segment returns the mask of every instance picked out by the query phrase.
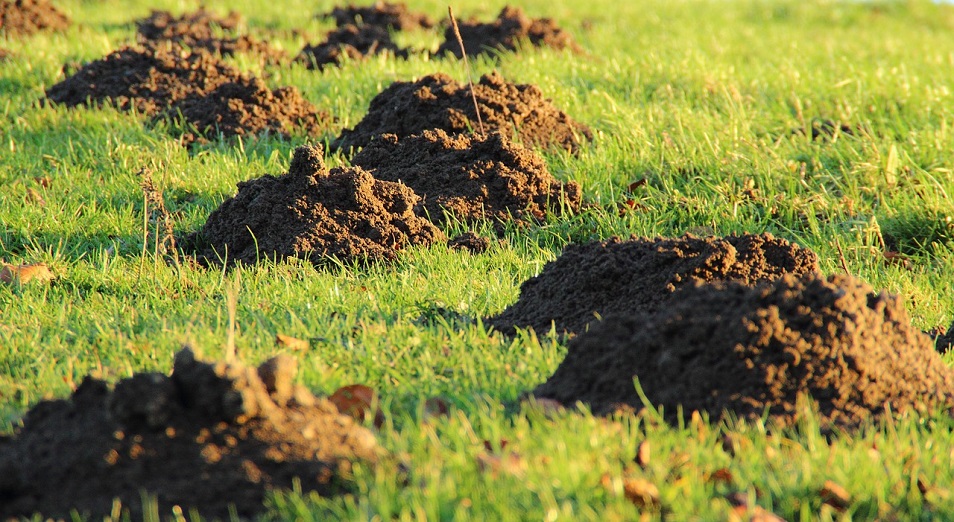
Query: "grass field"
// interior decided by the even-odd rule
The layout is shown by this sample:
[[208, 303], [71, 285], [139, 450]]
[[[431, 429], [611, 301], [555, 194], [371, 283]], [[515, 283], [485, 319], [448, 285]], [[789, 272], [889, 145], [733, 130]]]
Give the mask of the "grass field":
[[[110, 108], [70, 110], [39, 103], [66, 63], [95, 60], [134, 38], [133, 21], [156, 7], [180, 13], [198, 6], [186, 1], [63, 0], [57, 3], [78, 23], [67, 32], [0, 42], [14, 57], [0, 64], [0, 258], [9, 263], [47, 262], [58, 278], [50, 284], [0, 285], [0, 432], [11, 431], [22, 414], [40, 399], [65, 396], [89, 372], [113, 381], [139, 371], [169, 371], [174, 351], [188, 343], [210, 358], [222, 358], [228, 330], [227, 291], [238, 281], [236, 346], [242, 359], [254, 364], [283, 351], [300, 360], [300, 382], [320, 394], [354, 382], [377, 389], [386, 421], [377, 433], [382, 444], [403, 463], [356, 469], [354, 495], [328, 499], [291, 493], [273, 497], [269, 515], [277, 519], [458, 520], [730, 520], [735, 491], [787, 520], [925, 520], [954, 518], [954, 421], [947, 416], [908, 419], [825, 439], [811, 423], [778, 434], [758, 424], [690, 422], [671, 427], [648, 415], [615, 419], [594, 418], [583, 408], [553, 415], [519, 399], [553, 372], [566, 350], [556, 337], [523, 332], [512, 340], [488, 330], [476, 319], [497, 313], [516, 300], [521, 282], [540, 271], [566, 244], [618, 235], [662, 236], [770, 232], [817, 251], [826, 274], [841, 271], [840, 244], [848, 271], [876, 287], [902, 296], [917, 328], [947, 327], [954, 316], [954, 122], [954, 8], [925, 2], [731, 1], [521, 1], [530, 16], [552, 16], [587, 51], [583, 57], [543, 49], [471, 61], [476, 74], [498, 69], [509, 81], [537, 84], [563, 110], [595, 130], [596, 142], [577, 156], [550, 152], [545, 157], [555, 177], [582, 183], [585, 200], [598, 205], [577, 215], [550, 218], [544, 226], [508, 231], [501, 242], [479, 256], [438, 247], [409, 250], [394, 264], [318, 269], [304, 263], [265, 263], [228, 272], [167, 264], [156, 251], [156, 230], [146, 221], [139, 171], [149, 167], [181, 234], [196, 230], [241, 180], [286, 172], [293, 148], [317, 137], [217, 142], [188, 151], [164, 128]], [[270, 85], [295, 85], [309, 100], [340, 118], [328, 139], [361, 119], [371, 98], [391, 82], [441, 71], [466, 80], [462, 63], [415, 57], [406, 61], [378, 58], [316, 73], [298, 65], [267, 69]], [[212, 9], [244, 13], [250, 30], [295, 53], [307, 42], [291, 30], [304, 29], [316, 40], [332, 23], [310, 17], [335, 5], [330, 0], [243, 1], [209, 3]], [[465, 0], [453, 5], [457, 15], [491, 19], [506, 2]], [[792, 131], [826, 119], [847, 124], [853, 131], [818, 140]], [[658, 504], [640, 506], [623, 492], [632, 479], [644, 479], [659, 488]], [[823, 502], [828, 480], [844, 487], [851, 497], [842, 507]], [[452, 405], [447, 417], [425, 418], [424, 401], [439, 396]], [[440, 41], [438, 33], [403, 33], [402, 42], [433, 49]], [[310, 349], [294, 351], [275, 345], [276, 333], [310, 340]], [[429, 0], [411, 5], [440, 19], [448, 5]], [[652, 450], [644, 468], [632, 462], [643, 440]], [[639, 209], [619, 215], [615, 206], [632, 197]], [[259, 70], [253, 59], [233, 58], [242, 69]], [[734, 456], [723, 447], [728, 433], [738, 446]], [[626, 187], [639, 178], [647, 181], [631, 195]]]

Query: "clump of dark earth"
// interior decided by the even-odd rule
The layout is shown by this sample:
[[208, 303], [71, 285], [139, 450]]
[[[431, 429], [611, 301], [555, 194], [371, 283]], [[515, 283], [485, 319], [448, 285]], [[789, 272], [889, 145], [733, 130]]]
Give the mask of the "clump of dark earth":
[[903, 306], [895, 296], [874, 292], [870, 286], [849, 276], [790, 275], [752, 287], [739, 282], [699, 283], [683, 289], [654, 313], [613, 315], [570, 342], [567, 357], [549, 380], [534, 391], [534, 395], [568, 404], [581, 400], [598, 413], [609, 413], [621, 405], [638, 408], [643, 406], [632, 381], [637, 378], [650, 404], [663, 407], [670, 420], [676, 420], [677, 410], [706, 412], [715, 420], [727, 412], [744, 419], [757, 419], [766, 411], [780, 426], [793, 425], [805, 412], [804, 393], [817, 402], [819, 422], [823, 430], [854, 427], [892, 412], [916, 411], [922, 413], [954, 405], [954, 373], [934, 351], [930, 338], [913, 327]]
[[333, 18], [337, 26], [342, 27], [348, 25], [370, 25], [392, 30], [410, 30], [422, 28], [431, 28], [435, 25], [434, 21], [425, 14], [409, 12], [405, 3], [394, 3], [377, 1], [372, 6], [361, 7], [350, 5], [346, 7], [336, 7], [322, 17]]
[[343, 262], [393, 260], [401, 249], [414, 245], [425, 245], [444, 240], [443, 234], [430, 222], [416, 215], [414, 209], [420, 198], [406, 185], [378, 180], [361, 167], [325, 169], [321, 146], [305, 146], [297, 148], [287, 174], [278, 177], [267, 175], [238, 185], [238, 193], [213, 212], [202, 229], [185, 240], [198, 250], [200, 260], [214, 264], [225, 258], [226, 265], [238, 262], [252, 264], [265, 259], [302, 258], [320, 264], [333, 255]]
[[336, 66], [347, 60], [361, 60], [376, 54], [387, 53], [400, 58], [408, 58], [409, 52], [405, 49], [401, 49], [394, 43], [388, 30], [382, 27], [374, 25], [345, 25], [328, 34], [325, 41], [317, 45], [309, 45], [302, 49], [296, 60], [305, 64], [308, 68], [321, 70], [330, 65]]
[[[166, 41], [193, 48], [200, 48], [224, 56], [230, 56], [240, 52], [250, 52], [262, 55], [268, 62], [278, 63], [285, 57], [284, 53], [246, 35], [234, 35], [242, 23], [242, 17], [236, 12], [231, 12], [225, 17], [220, 17], [207, 10], [201, 8], [196, 11], [177, 17], [166, 11], [153, 11], [149, 17], [136, 22], [140, 40], [153, 42]], [[225, 33], [229, 36], [220, 36], [216, 33]]]
[[790, 274], [798, 276], [819, 271], [818, 260], [814, 252], [767, 234], [721, 237], [696, 237], [688, 234], [679, 238], [632, 238], [626, 241], [619, 238], [579, 245], [569, 244], [556, 260], [545, 265], [541, 273], [522, 283], [518, 301], [499, 314], [484, 321], [490, 326], [507, 334], [514, 333], [516, 327], [533, 329], [540, 335], [554, 328], [558, 334], [580, 334], [599, 318], [614, 314], [646, 314], [670, 306], [674, 291], [697, 282], [736, 281], [749, 286]]
[[[531, 19], [518, 7], [505, 6], [501, 11], [496, 20], [490, 23], [484, 23], [474, 20], [459, 22], [459, 30], [466, 52], [471, 55], [501, 51], [517, 51], [524, 42], [537, 47], [549, 47], [560, 50], [569, 49], [575, 52], [582, 51], [570, 35], [549, 18]], [[461, 50], [453, 28], [448, 26], [445, 30], [445, 40], [437, 50], [437, 55], [452, 54], [458, 58], [462, 58]]]
[[477, 235], [474, 231], [469, 231], [448, 240], [448, 247], [454, 250], [466, 250], [473, 254], [478, 254], [486, 252], [489, 248], [491, 244], [491, 239]]
[[59, 31], [67, 29], [71, 24], [70, 18], [50, 3], [44, 0], [2, 0], [0, 4], [0, 33], [9, 36], [28, 36], [41, 31]]
[[936, 351], [943, 353], [949, 351], [954, 347], [954, 324], [953, 322], [946, 332], [936, 337], [935, 341]]
[[[331, 149], [348, 151], [366, 146], [373, 137], [385, 134], [394, 134], [402, 138], [431, 129], [441, 129], [450, 134], [479, 130], [477, 114], [469, 85], [459, 83], [441, 72], [424, 77], [414, 82], [394, 82], [371, 101], [368, 113], [353, 129], [346, 129], [331, 143]], [[579, 150], [581, 139], [592, 140], [592, 134], [589, 128], [574, 121], [552, 104], [535, 85], [518, 85], [505, 81], [496, 71], [482, 77], [479, 83], [474, 85], [473, 94], [476, 98], [484, 130], [488, 132], [498, 131], [509, 137], [516, 135], [524, 144], [546, 147], [560, 147], [572, 151]]]
[[70, 519], [74, 508], [81, 516], [98, 518], [110, 515], [117, 497], [133, 519], [143, 519], [142, 490], [157, 500], [161, 519], [171, 514], [172, 506], [197, 510], [203, 517], [229, 519], [231, 505], [243, 520], [262, 512], [266, 491], [292, 488], [299, 479], [302, 490], [327, 496], [346, 491], [353, 462], [375, 463], [381, 454], [373, 434], [342, 414], [328, 400], [316, 397], [293, 380], [297, 370], [294, 358], [279, 356], [255, 368], [236, 363], [198, 361], [188, 347], [177, 354], [171, 375], [144, 372], [122, 380], [111, 390], [105, 382], [87, 377], [69, 399], [40, 402], [23, 417], [23, 427], [0, 441], [0, 518], [41, 516]]
[[[103, 58], [85, 65], [76, 73], [47, 90], [48, 100], [70, 107], [82, 105], [111, 103], [121, 110], [132, 110], [161, 119], [182, 117], [203, 135], [221, 134], [226, 137], [269, 132], [286, 136], [296, 132], [312, 135], [320, 132], [330, 120], [330, 116], [318, 110], [293, 87], [269, 90], [261, 80], [244, 74], [203, 49], [186, 50], [173, 44], [147, 44], [141, 47], [126, 47]], [[196, 137], [186, 134], [185, 142], [195, 141]]]
[[803, 127], [793, 130], [791, 134], [804, 136], [810, 133], [812, 141], [821, 140], [831, 140], [838, 134], [849, 136], [854, 136], [858, 131], [853, 127], [845, 123], [836, 122], [829, 119], [813, 119], [810, 123], [810, 128], [807, 130]]
[[575, 182], [561, 183], [551, 176], [543, 159], [533, 151], [512, 142], [499, 133], [484, 136], [460, 134], [449, 135], [442, 130], [425, 130], [421, 134], [400, 138], [392, 133], [379, 136], [352, 158], [352, 164], [372, 171], [377, 179], [406, 184], [423, 198], [422, 213], [434, 222], [443, 222], [445, 212], [465, 221], [489, 219], [499, 223], [512, 220], [542, 220], [548, 210], [556, 213], [579, 210], [582, 188]]
[[272, 90], [267, 87], [263, 81], [255, 77], [241, 76], [220, 85], [208, 93], [189, 96], [175, 103], [166, 114], [171, 118], [180, 116], [197, 130], [201, 136], [213, 136], [220, 134], [225, 137], [255, 135], [267, 132], [287, 137], [294, 133], [314, 136], [322, 133], [333, 120], [330, 115], [318, 109], [305, 99], [296, 87], [284, 87]]

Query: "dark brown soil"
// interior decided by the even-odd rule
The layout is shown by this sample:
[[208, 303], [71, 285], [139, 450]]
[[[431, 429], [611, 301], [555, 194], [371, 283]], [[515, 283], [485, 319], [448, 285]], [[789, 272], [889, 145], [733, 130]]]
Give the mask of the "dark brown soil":
[[748, 235], [700, 238], [689, 235], [673, 239], [658, 239], [633, 238], [627, 241], [617, 238], [580, 245], [568, 245], [558, 259], [545, 265], [541, 273], [522, 283], [518, 301], [496, 316], [486, 320], [487, 324], [505, 333], [513, 333], [515, 327], [532, 328], [540, 335], [554, 327], [558, 334], [579, 334], [599, 318], [614, 314], [630, 314], [651, 313], [670, 304], [673, 293], [678, 289], [696, 282], [737, 281], [749, 285], [776, 279], [784, 274], [801, 275], [819, 271], [816, 253], [768, 234]]
[[2, 0], [0, 4], [0, 33], [9, 36], [27, 36], [42, 31], [63, 31], [71, 25], [71, 19], [46, 0]]
[[186, 514], [193, 507], [205, 517], [229, 518], [230, 503], [243, 519], [261, 512], [264, 494], [271, 489], [291, 489], [298, 478], [302, 489], [329, 496], [345, 490], [353, 461], [376, 462], [380, 452], [372, 433], [340, 413], [332, 403], [293, 383], [297, 361], [280, 355], [256, 369], [237, 364], [199, 362], [187, 348], [176, 355], [172, 376], [147, 372], [119, 381], [113, 391], [102, 381], [87, 377], [69, 399], [40, 402], [24, 416], [23, 426], [10, 437], [0, 439], [0, 519], [34, 515], [70, 519], [74, 507], [80, 514], [97, 518], [110, 515], [114, 498], [119, 498], [133, 519], [142, 519], [141, 489], [157, 499], [162, 520], [170, 515], [173, 506], [180, 506]]
[[405, 3], [394, 3], [377, 1], [373, 5], [362, 7], [351, 5], [344, 7], [336, 7], [322, 17], [333, 18], [337, 26], [342, 27], [348, 25], [370, 25], [392, 30], [412, 30], [422, 28], [432, 28], [436, 23], [425, 14], [409, 12]]
[[[549, 18], [529, 19], [519, 7], [506, 6], [501, 11], [497, 19], [490, 23], [484, 23], [474, 20], [459, 22], [459, 28], [468, 56], [499, 51], [515, 51], [525, 42], [537, 47], [551, 47], [557, 49], [569, 49], [575, 52], [582, 51], [570, 35]], [[445, 32], [445, 40], [437, 51], [437, 55], [452, 54], [458, 58], [462, 58], [460, 46], [452, 27], [446, 27]]]
[[944, 334], [937, 337], [935, 341], [936, 350], [941, 353], [946, 352], [954, 348], [954, 324], [953, 322]]
[[376, 138], [351, 160], [353, 164], [370, 170], [377, 179], [406, 184], [423, 198], [423, 215], [436, 222], [443, 222], [445, 211], [465, 221], [488, 219], [498, 221], [542, 219], [547, 211], [579, 210], [582, 189], [576, 182], [560, 183], [551, 176], [543, 159], [532, 150], [513, 143], [498, 133], [485, 136], [459, 134], [449, 135], [441, 130], [426, 130], [420, 135], [400, 138], [390, 133]]
[[[478, 130], [477, 115], [469, 86], [457, 82], [445, 74], [438, 73], [424, 77], [415, 82], [394, 82], [371, 101], [368, 115], [352, 129], [345, 129], [331, 145], [331, 149], [348, 151], [366, 146], [375, 135], [394, 134], [402, 138], [431, 129], [440, 129], [452, 134]], [[497, 72], [483, 76], [474, 89], [484, 128], [487, 132], [497, 131], [509, 136], [517, 135], [524, 144], [548, 147], [560, 147], [573, 151], [579, 148], [582, 139], [591, 140], [593, 135], [587, 126], [578, 123], [552, 105], [539, 88], [533, 85], [518, 85], [505, 81]]]
[[296, 87], [286, 87], [270, 90], [261, 79], [241, 75], [232, 81], [224, 83], [208, 93], [189, 96], [175, 103], [166, 114], [171, 118], [180, 115], [198, 130], [199, 135], [213, 137], [221, 133], [224, 137], [254, 135], [267, 132], [287, 137], [295, 133], [316, 136], [320, 135], [332, 121], [331, 116], [315, 107], [303, 97]]
[[325, 169], [321, 146], [305, 146], [297, 149], [287, 174], [278, 177], [267, 175], [238, 185], [238, 194], [225, 202], [211, 214], [203, 228], [185, 241], [198, 248], [201, 259], [214, 264], [227, 255], [227, 265], [238, 261], [249, 264], [268, 258], [300, 257], [320, 264], [332, 255], [345, 262], [395, 259], [399, 250], [412, 245], [427, 245], [444, 239], [443, 234], [429, 222], [413, 213], [420, 198], [406, 185], [377, 180], [360, 167]]
[[[245, 74], [226, 64], [218, 57], [202, 49], [187, 50], [169, 43], [124, 48], [86, 66], [47, 91], [48, 100], [70, 107], [110, 102], [122, 110], [134, 110], [159, 119], [182, 116], [203, 135], [214, 137], [220, 133], [225, 137], [269, 132], [285, 136], [295, 133], [313, 135], [321, 133], [331, 119], [327, 113], [319, 111], [293, 87], [269, 90], [261, 80]], [[196, 136], [186, 135], [186, 143], [196, 140]]]
[[396, 57], [405, 58], [409, 55], [408, 50], [399, 48], [393, 41], [387, 29], [373, 25], [345, 25], [329, 33], [325, 41], [317, 45], [308, 45], [301, 52], [295, 60], [306, 64], [307, 68], [322, 70], [327, 66], [332, 65], [336, 66], [347, 60], [361, 60], [373, 55], [387, 52]]
[[466, 250], [473, 254], [478, 254], [486, 252], [491, 245], [490, 239], [478, 235], [471, 230], [449, 240], [448, 245], [451, 249], [458, 250]]
[[792, 425], [801, 414], [796, 402], [804, 392], [817, 401], [822, 428], [852, 427], [885, 414], [885, 406], [895, 413], [954, 406], [954, 370], [946, 366], [934, 351], [930, 338], [911, 326], [907, 313], [896, 296], [874, 293], [869, 286], [851, 277], [810, 274], [801, 278], [791, 275], [754, 287], [735, 282], [693, 286], [683, 290], [652, 314], [613, 315], [570, 342], [567, 357], [549, 380], [534, 391], [534, 395], [569, 404], [582, 400], [598, 413], [608, 413], [619, 405], [642, 406], [632, 381], [636, 376], [651, 405], [661, 405], [672, 421], [680, 404], [686, 414], [696, 409], [719, 419], [725, 410], [745, 419], [759, 418], [765, 410], [782, 425]]
[[223, 36], [216, 33], [233, 33], [239, 29], [242, 24], [242, 17], [236, 12], [231, 12], [224, 18], [201, 8], [196, 11], [177, 17], [166, 11], [153, 11], [149, 17], [136, 22], [140, 40], [156, 42], [165, 41], [193, 48], [200, 48], [226, 57], [240, 52], [261, 54], [268, 62], [277, 63], [286, 58], [284, 53], [246, 35], [233, 35]]

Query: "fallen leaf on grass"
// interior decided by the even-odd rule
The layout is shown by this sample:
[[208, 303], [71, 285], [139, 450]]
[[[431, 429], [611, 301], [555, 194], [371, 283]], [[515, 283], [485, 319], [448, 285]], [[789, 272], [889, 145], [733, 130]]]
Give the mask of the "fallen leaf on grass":
[[503, 455], [499, 455], [491, 453], [481, 453], [477, 455], [477, 460], [478, 468], [483, 472], [488, 472], [495, 476], [502, 472], [510, 475], [519, 476], [523, 474], [526, 468], [526, 464], [520, 454], [515, 452], [509, 452]]
[[850, 495], [845, 488], [831, 480], [826, 480], [822, 487], [818, 493], [824, 503], [839, 511], [847, 509], [850, 504]]
[[726, 468], [721, 468], [709, 473], [705, 473], [703, 478], [706, 483], [718, 484], [719, 483], [728, 485], [732, 484], [734, 478], [730, 470]]
[[276, 336], [276, 345], [296, 351], [300, 351], [307, 350], [310, 346], [308, 341], [278, 333]]
[[913, 265], [912, 261], [906, 256], [898, 252], [892, 251], [884, 251], [883, 256], [886, 264], [891, 265], [896, 265], [906, 269], [911, 269]]
[[635, 463], [642, 468], [644, 468], [649, 465], [651, 456], [650, 445], [648, 441], [644, 440], [645, 441], [640, 442], [637, 449], [637, 453], [634, 459]]
[[32, 188], [27, 188], [25, 197], [25, 201], [31, 204], [35, 204], [42, 207], [46, 205], [46, 201], [38, 191]]
[[44, 188], [48, 188], [51, 186], [52, 182], [51, 178], [47, 177], [42, 177], [38, 176], [33, 178], [35, 182], [39, 185]]
[[4, 264], [2, 269], [0, 269], [0, 282], [11, 284], [24, 284], [32, 280], [40, 282], [45, 282], [53, 279], [54, 276], [45, 263], [38, 263], [36, 264], [30, 264], [14, 265]]
[[628, 500], [638, 507], [655, 507], [659, 505], [660, 501], [660, 494], [658, 488], [651, 482], [645, 479], [639, 478], [629, 478], [624, 481], [623, 486], [623, 493]]

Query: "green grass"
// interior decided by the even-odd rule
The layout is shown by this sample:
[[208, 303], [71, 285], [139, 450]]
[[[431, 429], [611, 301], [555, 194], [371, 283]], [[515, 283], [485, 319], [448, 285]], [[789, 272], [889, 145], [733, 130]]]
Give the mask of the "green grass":
[[[479, 257], [436, 247], [411, 250], [393, 265], [318, 269], [302, 263], [265, 264], [231, 272], [168, 265], [156, 256], [153, 229], [145, 236], [139, 169], [149, 167], [181, 234], [196, 229], [241, 180], [285, 172], [292, 152], [306, 137], [209, 144], [189, 154], [167, 129], [110, 108], [67, 110], [38, 103], [67, 62], [94, 60], [134, 38], [133, 20], [158, 7], [180, 12], [197, 6], [189, 1], [59, 1], [78, 24], [65, 33], [0, 41], [15, 57], [0, 64], [0, 256], [7, 262], [48, 262], [59, 278], [50, 285], [0, 286], [0, 431], [7, 431], [39, 399], [68, 395], [71, 385], [90, 372], [113, 380], [146, 370], [170, 370], [173, 352], [187, 342], [209, 357], [222, 357], [227, 332], [226, 289], [239, 276], [237, 349], [252, 364], [283, 350], [273, 341], [277, 333], [313, 340], [311, 350], [299, 353], [300, 381], [320, 394], [350, 383], [365, 383], [380, 392], [387, 420], [377, 435], [394, 458], [376, 469], [358, 468], [354, 496], [326, 499], [290, 494], [273, 497], [269, 516], [282, 519], [632, 520], [642, 512], [651, 518], [727, 520], [727, 492], [758, 492], [757, 503], [787, 519], [945, 519], [954, 517], [952, 454], [954, 421], [944, 415], [896, 422], [825, 440], [811, 424], [770, 436], [760, 425], [661, 425], [650, 416], [604, 420], [579, 410], [548, 416], [519, 399], [556, 369], [566, 350], [555, 338], [524, 333], [511, 341], [469, 319], [495, 314], [517, 298], [520, 282], [540, 271], [567, 243], [632, 233], [645, 236], [769, 231], [817, 251], [825, 272], [841, 271], [836, 242], [842, 246], [849, 271], [875, 286], [902, 295], [917, 327], [947, 326], [954, 316], [954, 230], [951, 225], [954, 163], [954, 9], [925, 2], [671, 1], [522, 2], [530, 16], [552, 16], [588, 51], [582, 58], [545, 50], [471, 60], [477, 74], [496, 68], [511, 81], [537, 84], [555, 104], [596, 131], [596, 143], [576, 157], [548, 152], [549, 169], [559, 178], [582, 183], [586, 200], [605, 206], [575, 216], [553, 217], [544, 227], [508, 231], [503, 242]], [[467, 75], [460, 63], [413, 57], [407, 61], [376, 59], [318, 73], [296, 65], [267, 71], [271, 85], [295, 85], [312, 102], [339, 117], [338, 127], [353, 126], [363, 116], [372, 97], [391, 82], [443, 71], [463, 81]], [[246, 15], [249, 29], [294, 53], [331, 26], [308, 15], [331, 9], [332, 1], [222, 2]], [[639, 509], [622, 495], [622, 478], [646, 477], [660, 489], [661, 507]], [[823, 118], [845, 123], [856, 130], [821, 141], [791, 132]], [[853, 502], [843, 514], [823, 505], [818, 490], [831, 479], [850, 491]], [[458, 16], [494, 17], [505, 1], [465, 1], [453, 6]], [[431, 396], [443, 396], [453, 407], [445, 418], [424, 418], [423, 402]], [[653, 458], [645, 470], [631, 463], [639, 443], [649, 440]], [[404, 43], [434, 48], [440, 36], [422, 32], [402, 36]], [[883, 261], [884, 244], [910, 258], [908, 267]], [[437, 19], [446, 13], [446, 4], [430, 0], [414, 3]], [[510, 465], [489, 470], [484, 440]], [[619, 216], [614, 205], [631, 196], [642, 209]], [[705, 481], [705, 475], [725, 468], [732, 484]], [[722, 448], [726, 432], [740, 443], [734, 458]], [[252, 58], [235, 58], [241, 68], [261, 72]], [[30, 188], [39, 192], [46, 204], [26, 202]], [[629, 195], [627, 185], [643, 177], [648, 182]], [[50, 187], [39, 187], [33, 177], [50, 177]], [[296, 27], [313, 35], [307, 40], [290, 32]]]

